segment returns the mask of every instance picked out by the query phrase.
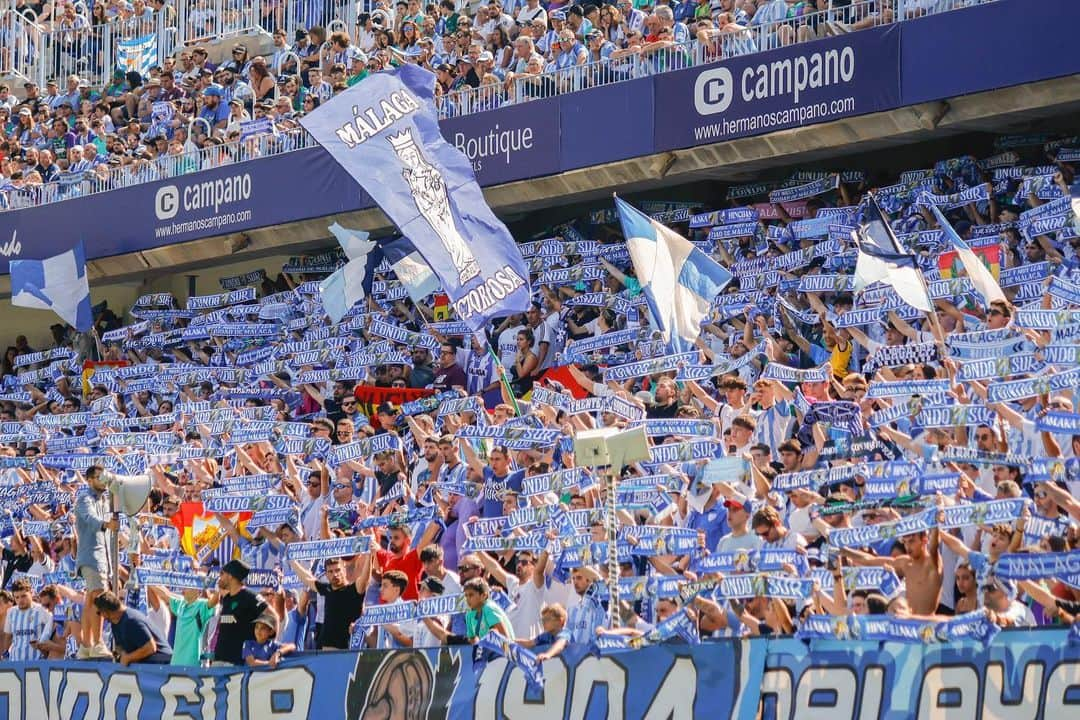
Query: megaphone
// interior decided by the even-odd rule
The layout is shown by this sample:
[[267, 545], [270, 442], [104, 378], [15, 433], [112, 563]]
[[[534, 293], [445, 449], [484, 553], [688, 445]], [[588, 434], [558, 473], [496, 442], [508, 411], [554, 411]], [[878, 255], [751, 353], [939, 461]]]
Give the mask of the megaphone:
[[651, 457], [644, 425], [628, 429], [602, 428], [580, 431], [575, 435], [574, 442], [575, 464], [588, 467], [596, 467], [610, 465], [615, 472], [621, 471], [623, 467], [632, 463], [648, 461]]
[[124, 513], [129, 516], [134, 516], [140, 511], [147, 501], [151, 488], [151, 478], [146, 474], [131, 476], [114, 475], [110, 473], [108, 486], [112, 499], [112, 510]]

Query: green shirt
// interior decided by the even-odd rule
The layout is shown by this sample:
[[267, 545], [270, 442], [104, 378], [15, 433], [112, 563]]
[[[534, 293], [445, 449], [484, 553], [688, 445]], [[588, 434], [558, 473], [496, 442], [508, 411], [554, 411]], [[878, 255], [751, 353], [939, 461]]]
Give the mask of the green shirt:
[[171, 664], [179, 666], [199, 666], [202, 651], [203, 631], [214, 614], [206, 599], [200, 598], [191, 603], [182, 598], [170, 597], [169, 607], [175, 619], [176, 630]]
[[482, 638], [497, 625], [502, 624], [507, 632], [512, 632], [512, 626], [505, 612], [496, 604], [489, 599], [479, 611], [471, 610], [467, 611], [465, 618], [468, 638]]

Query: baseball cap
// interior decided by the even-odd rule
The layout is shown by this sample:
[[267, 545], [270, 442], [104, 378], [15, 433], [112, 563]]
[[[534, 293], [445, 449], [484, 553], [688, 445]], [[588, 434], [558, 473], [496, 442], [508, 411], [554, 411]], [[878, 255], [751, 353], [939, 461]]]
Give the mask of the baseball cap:
[[23, 107], [19, 112], [18, 114], [24, 116], [32, 116], [32, 112], [29, 107], [28, 109], [27, 107]]
[[478, 57], [478, 61], [483, 62], [490, 62], [494, 60], [492, 53], [488, 51], [483, 51]]
[[553, 19], [564, 21], [566, 20], [566, 14], [563, 10], [558, 10], [550, 13], [550, 17]]
[[223, 93], [223, 87], [215, 83], [207, 87], [203, 92], [205, 96], [211, 96], [222, 97]]
[[730, 498], [725, 500], [723, 504], [725, 508], [729, 509], [738, 510], [740, 509], [749, 514], [753, 513], [751, 501], [744, 499]]
[[234, 51], [240, 51], [247, 52], [247, 49], [246, 45], [242, 44], [236, 44], [233, 48]]

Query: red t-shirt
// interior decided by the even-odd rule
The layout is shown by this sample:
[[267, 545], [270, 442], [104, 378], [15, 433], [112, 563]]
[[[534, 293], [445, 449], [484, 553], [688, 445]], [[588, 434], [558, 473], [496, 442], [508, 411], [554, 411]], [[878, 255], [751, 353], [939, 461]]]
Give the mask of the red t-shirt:
[[405, 600], [418, 600], [418, 580], [423, 569], [418, 550], [411, 549], [402, 556], [398, 557], [388, 550], [378, 550], [378, 557], [383, 573], [393, 570], [401, 571], [408, 576], [409, 583], [401, 598]]

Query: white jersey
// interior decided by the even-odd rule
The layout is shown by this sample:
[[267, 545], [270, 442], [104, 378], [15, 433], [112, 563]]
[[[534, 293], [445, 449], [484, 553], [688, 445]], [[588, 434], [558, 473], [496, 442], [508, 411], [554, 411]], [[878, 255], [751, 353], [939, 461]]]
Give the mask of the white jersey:
[[53, 629], [53, 619], [51, 613], [36, 602], [24, 611], [15, 605], [8, 610], [4, 625], [4, 632], [12, 637], [11, 644], [7, 658], [12, 661], [29, 661], [42, 659], [43, 654], [32, 647], [29, 643], [47, 640], [51, 637]]

